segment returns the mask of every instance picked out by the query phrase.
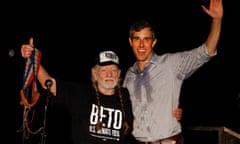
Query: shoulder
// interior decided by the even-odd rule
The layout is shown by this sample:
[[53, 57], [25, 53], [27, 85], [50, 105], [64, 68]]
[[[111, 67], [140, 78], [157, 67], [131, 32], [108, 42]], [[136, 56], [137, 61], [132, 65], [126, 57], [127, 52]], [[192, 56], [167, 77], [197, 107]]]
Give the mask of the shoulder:
[[125, 93], [129, 93], [128, 89], [124, 87], [121, 87], [121, 92]]
[[130, 99], [130, 95], [128, 89], [124, 87], [123, 88], [122, 86], [121, 91], [122, 96], [125, 100]]

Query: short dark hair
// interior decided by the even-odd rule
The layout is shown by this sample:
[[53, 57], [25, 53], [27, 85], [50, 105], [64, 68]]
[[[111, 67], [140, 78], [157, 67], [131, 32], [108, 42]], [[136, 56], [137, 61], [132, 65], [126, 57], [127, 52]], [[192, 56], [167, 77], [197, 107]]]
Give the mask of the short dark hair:
[[129, 37], [132, 38], [134, 32], [138, 32], [143, 29], [146, 28], [150, 28], [150, 29], [152, 32], [152, 38], [155, 39], [156, 38], [156, 34], [154, 28], [153, 27], [148, 21], [144, 20], [138, 20], [140, 21], [136, 21], [135, 24], [134, 22], [130, 28], [129, 33]]

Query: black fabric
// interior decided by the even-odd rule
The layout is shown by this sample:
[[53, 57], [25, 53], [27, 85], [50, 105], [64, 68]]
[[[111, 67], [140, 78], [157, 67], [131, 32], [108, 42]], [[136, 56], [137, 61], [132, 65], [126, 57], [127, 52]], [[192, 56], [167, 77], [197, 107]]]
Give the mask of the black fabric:
[[[85, 144], [109, 144], [107, 143], [116, 144], [126, 144], [131, 142], [131, 139], [125, 139], [131, 137], [131, 136], [123, 134], [123, 130], [118, 131], [118, 126], [123, 123], [123, 117], [119, 116], [122, 114], [122, 109], [120, 103], [120, 99], [118, 95], [107, 96], [100, 94], [100, 101], [102, 108], [103, 112], [103, 130], [101, 134], [95, 132], [95, 123], [97, 119], [97, 112], [91, 109], [97, 110], [97, 102], [95, 90], [93, 89], [92, 85], [86, 84], [80, 84], [57, 80], [57, 96], [53, 96], [51, 100], [50, 106], [49, 119], [51, 119], [49, 123], [49, 131], [48, 139], [49, 143], [53, 143], [80, 144], [84, 143]], [[133, 117], [131, 103], [127, 89], [123, 88], [121, 90], [123, 98], [124, 107], [129, 125], [130, 125], [130, 133], [132, 128]], [[117, 136], [120, 135], [120, 137]]]

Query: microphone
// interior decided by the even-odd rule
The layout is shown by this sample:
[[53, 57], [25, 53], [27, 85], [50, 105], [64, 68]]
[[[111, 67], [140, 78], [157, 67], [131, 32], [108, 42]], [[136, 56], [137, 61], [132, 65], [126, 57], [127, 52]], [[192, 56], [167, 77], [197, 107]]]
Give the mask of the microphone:
[[50, 88], [52, 85], [52, 80], [49, 79], [45, 81], [45, 86], [48, 88], [46, 89], [50, 89]]
[[45, 144], [46, 140], [46, 135], [47, 137], [46, 130], [47, 115], [48, 107], [48, 105], [51, 97], [50, 97], [51, 95], [50, 88], [52, 85], [53, 84], [52, 80], [49, 79], [45, 81], [45, 85], [47, 88], [47, 95], [46, 99], [47, 97], [46, 102], [44, 109], [45, 110], [44, 113], [43, 128], [41, 143], [41, 144]]
[[50, 95], [50, 87], [51, 87], [53, 82], [51, 82], [53, 81], [49, 79], [45, 81], [45, 86], [47, 87], [48, 95]]

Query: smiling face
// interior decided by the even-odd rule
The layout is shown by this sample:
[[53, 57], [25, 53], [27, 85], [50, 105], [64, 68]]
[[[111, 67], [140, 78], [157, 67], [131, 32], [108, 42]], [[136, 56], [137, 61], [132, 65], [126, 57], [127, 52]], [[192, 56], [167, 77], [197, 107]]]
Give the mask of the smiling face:
[[131, 37], [129, 38], [129, 42], [132, 48], [134, 54], [139, 64], [140, 63], [147, 63], [150, 59], [152, 55], [153, 51], [153, 49], [157, 41], [158, 40], [154, 37], [153, 32], [152, 32], [150, 27], [146, 27], [138, 31], [133, 31]]
[[97, 86], [100, 92], [107, 95], [108, 94], [112, 94], [114, 91], [116, 86], [117, 86], [120, 76], [121, 71], [118, 67], [118, 66], [114, 64], [109, 64], [111, 65], [102, 66], [96, 65], [96, 66], [92, 68], [92, 75], [94, 80], [97, 81]]

